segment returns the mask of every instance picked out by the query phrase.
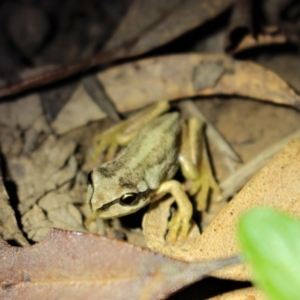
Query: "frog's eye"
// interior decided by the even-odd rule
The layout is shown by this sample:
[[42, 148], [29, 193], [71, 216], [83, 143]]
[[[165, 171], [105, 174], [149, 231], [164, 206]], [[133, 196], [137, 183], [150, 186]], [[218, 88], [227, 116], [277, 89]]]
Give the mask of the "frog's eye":
[[120, 199], [120, 204], [122, 205], [129, 206], [133, 204], [134, 204], [134, 203], [137, 199], [138, 194], [136, 193], [127, 193], [123, 195], [122, 195]]

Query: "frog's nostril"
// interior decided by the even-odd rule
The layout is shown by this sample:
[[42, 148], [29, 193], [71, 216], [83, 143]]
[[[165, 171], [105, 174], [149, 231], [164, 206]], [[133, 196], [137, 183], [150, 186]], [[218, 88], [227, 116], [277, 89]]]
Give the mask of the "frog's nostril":
[[92, 207], [93, 211], [94, 211], [98, 214], [100, 214], [106, 211], [108, 211], [109, 207], [110, 209], [110, 204], [105, 204], [99, 207], [100, 206], [96, 204], [98, 203], [92, 203]]

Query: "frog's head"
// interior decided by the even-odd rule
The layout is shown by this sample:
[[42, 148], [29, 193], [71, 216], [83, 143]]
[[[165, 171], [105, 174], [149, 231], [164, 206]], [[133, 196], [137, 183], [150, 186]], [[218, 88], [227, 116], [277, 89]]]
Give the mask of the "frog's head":
[[[132, 178], [128, 176], [122, 176], [117, 172], [112, 172], [110, 168], [101, 167], [99, 168], [95, 168], [89, 173], [88, 180], [89, 182], [87, 194], [87, 200], [89, 203], [92, 211], [97, 217], [105, 219], [116, 218], [133, 213], [150, 203], [150, 198], [153, 192], [153, 191], [149, 189], [148, 185], [144, 182], [139, 181], [137, 182]], [[111, 172], [106, 171], [108, 168]]]

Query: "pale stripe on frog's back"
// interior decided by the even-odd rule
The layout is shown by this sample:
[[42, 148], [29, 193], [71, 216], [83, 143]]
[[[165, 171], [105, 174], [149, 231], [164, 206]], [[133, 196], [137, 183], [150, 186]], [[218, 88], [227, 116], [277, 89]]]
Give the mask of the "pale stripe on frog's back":
[[171, 178], [178, 168], [179, 140], [180, 142], [180, 114], [176, 113], [170, 113], [159, 117], [147, 125], [142, 129], [123, 154], [118, 158], [126, 167], [123, 174], [125, 178], [129, 177], [133, 179], [144, 179], [149, 184], [149, 188], [156, 189], [163, 180]]
[[[144, 167], [146, 162], [149, 161], [150, 166], [154, 164], [159, 163], [166, 158], [166, 151], [171, 149], [178, 148], [178, 138], [180, 131], [180, 123], [179, 121], [180, 117], [178, 113], [170, 113], [157, 118], [143, 128], [127, 148], [125, 154], [118, 157], [124, 161], [126, 158], [126, 166], [132, 170], [138, 168], [141, 163], [142, 163]], [[147, 159], [151, 156], [151, 160]]]
[[[136, 185], [142, 193], [145, 188], [156, 189], [163, 180], [171, 178], [178, 169], [178, 160], [180, 136], [180, 114], [176, 112], [163, 115], [154, 120], [143, 128], [135, 138], [121, 154], [113, 161], [101, 166], [99, 171], [106, 177], [119, 177], [119, 184], [124, 186], [132, 184]], [[147, 185], [142, 183], [146, 181]]]

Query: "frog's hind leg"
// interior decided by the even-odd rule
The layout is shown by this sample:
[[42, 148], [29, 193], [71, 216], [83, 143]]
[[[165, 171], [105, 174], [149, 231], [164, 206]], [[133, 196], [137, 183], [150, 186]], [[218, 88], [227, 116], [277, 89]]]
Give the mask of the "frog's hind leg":
[[159, 116], [170, 109], [170, 105], [168, 101], [159, 101], [144, 109], [136, 114], [130, 118], [126, 120], [128, 122], [121, 133], [117, 136], [117, 140], [120, 146], [121, 145], [128, 145], [134, 138], [143, 127]]
[[174, 241], [187, 238], [190, 229], [193, 209], [192, 210], [192, 205], [188, 197], [178, 181], [174, 180], [170, 180], [162, 183], [159, 187], [156, 192], [158, 197], [152, 199], [151, 202], [157, 201], [159, 199], [164, 195], [168, 193], [173, 196], [177, 204], [178, 208], [175, 214], [169, 222], [168, 226], [169, 230], [166, 238], [168, 242], [176, 242]]
[[182, 139], [180, 155], [179, 159], [182, 172], [185, 178], [188, 179], [187, 188], [189, 195], [195, 195], [195, 199], [197, 204], [197, 210], [201, 211], [205, 210], [210, 190], [220, 193], [219, 187], [214, 178], [208, 155], [205, 140], [203, 134], [203, 122], [196, 118], [190, 118], [187, 125], [183, 122], [182, 129]]
[[112, 160], [115, 156], [120, 146], [124, 146], [128, 144], [135, 137], [142, 127], [143, 127], [157, 117], [169, 109], [170, 105], [169, 105], [168, 101], [159, 101], [141, 111], [136, 114], [128, 119], [116, 124], [100, 134], [94, 137], [94, 148], [92, 156], [95, 159], [102, 156], [106, 153], [106, 161]]

